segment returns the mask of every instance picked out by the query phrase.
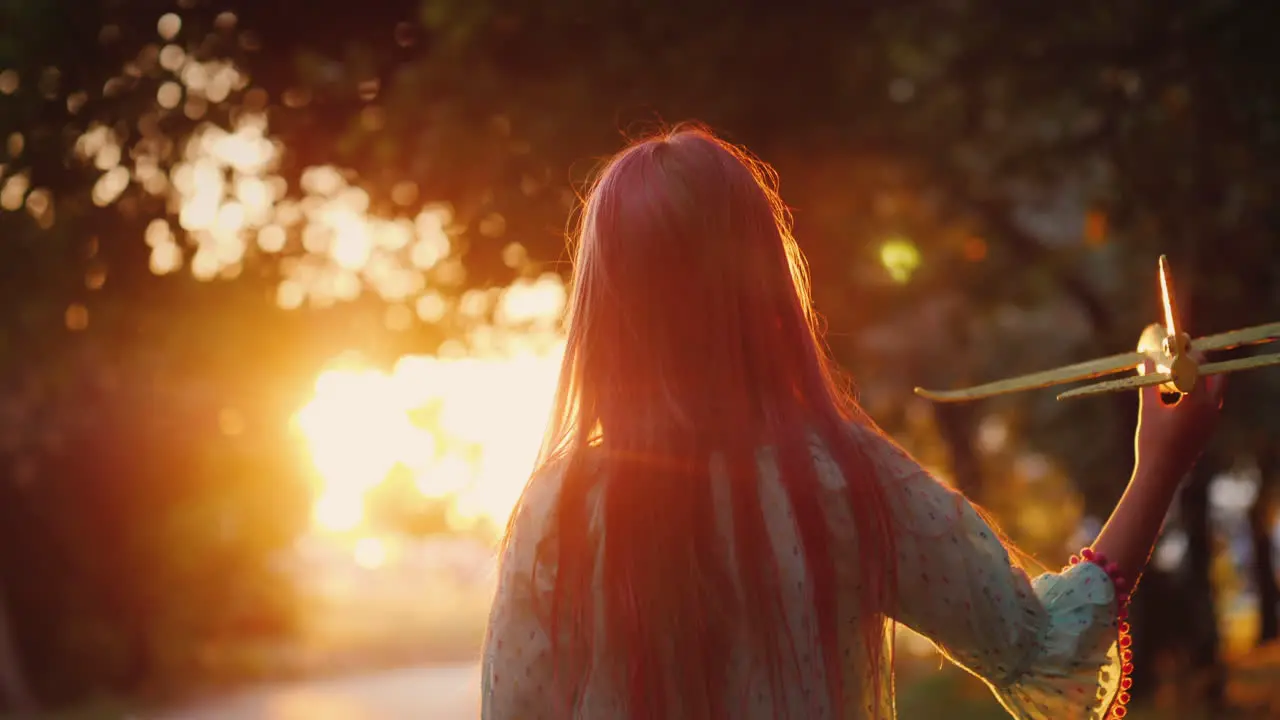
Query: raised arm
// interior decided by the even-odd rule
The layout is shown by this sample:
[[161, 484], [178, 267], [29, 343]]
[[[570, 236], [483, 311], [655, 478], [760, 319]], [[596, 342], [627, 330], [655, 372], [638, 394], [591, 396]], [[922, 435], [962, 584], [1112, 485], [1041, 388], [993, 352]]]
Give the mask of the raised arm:
[[1068, 720], [1104, 717], [1117, 699], [1126, 700], [1128, 652], [1121, 645], [1123, 601], [1146, 562], [1179, 481], [1199, 453], [1209, 435], [1220, 403], [1220, 386], [1210, 384], [1175, 407], [1164, 406], [1154, 391], [1143, 396], [1138, 437], [1138, 461], [1127, 492], [1091, 550], [1107, 557], [1100, 563], [1086, 562], [1032, 579], [1011, 560], [1009, 549], [979, 511], [960, 494], [936, 481], [904, 452], [885, 439], [868, 433], [865, 442], [889, 491], [898, 525], [899, 592], [896, 619], [930, 639], [948, 658], [984, 680], [1013, 717], [1029, 720]]
[[1122, 577], [1136, 579], [1144, 568], [1180, 481], [1199, 457], [1215, 428], [1221, 406], [1224, 375], [1205, 377], [1203, 387], [1184, 397], [1175, 405], [1164, 405], [1156, 388], [1144, 388], [1140, 397], [1139, 422], [1135, 438], [1135, 469], [1125, 493], [1091, 549], [1108, 557]]

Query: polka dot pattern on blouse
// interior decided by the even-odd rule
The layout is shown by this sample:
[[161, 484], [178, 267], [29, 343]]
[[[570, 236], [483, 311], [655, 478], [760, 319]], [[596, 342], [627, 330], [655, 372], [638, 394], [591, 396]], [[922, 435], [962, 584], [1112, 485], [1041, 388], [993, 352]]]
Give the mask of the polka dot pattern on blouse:
[[[877, 478], [887, 490], [897, 525], [899, 593], [893, 619], [928, 637], [947, 658], [981, 678], [1012, 717], [1024, 720], [1102, 720], [1120, 689], [1121, 667], [1116, 591], [1105, 570], [1090, 562], [1031, 578], [1017, 566], [993, 529], [963, 496], [936, 480], [892, 442], [866, 429], [854, 430], [875, 462]], [[534, 556], [539, 545], [554, 541], [552, 516], [560, 480], [552, 473], [534, 479], [517, 514], [514, 533], [503, 558], [483, 652], [482, 720], [625, 719], [621, 698], [598, 673], [592, 675], [574, 708], [567, 708], [554, 692], [549, 639], [536, 609], [546, 607], [553, 569], [540, 564], [534, 574]], [[787, 620], [794, 633], [803, 667], [800, 676], [775, 699], [759, 665], [744, 651], [730, 673], [730, 692], [748, 706], [734, 716], [749, 720], [775, 718], [777, 705], [796, 718], [830, 718], [821, 648], [805, 599], [807, 578], [792, 513], [767, 452], [761, 455], [761, 490], [770, 533], [786, 583]], [[843, 478], [821, 447], [815, 445], [814, 458], [823, 487], [831, 493], [830, 529], [836, 553], [843, 607], [853, 606], [860, 572], [854, 529], [843, 501]], [[892, 718], [891, 697], [873, 714], [869, 680], [856, 670], [865, 656], [857, 634], [858, 617], [850, 615], [840, 625], [845, 688], [860, 695], [847, 705], [851, 718]]]

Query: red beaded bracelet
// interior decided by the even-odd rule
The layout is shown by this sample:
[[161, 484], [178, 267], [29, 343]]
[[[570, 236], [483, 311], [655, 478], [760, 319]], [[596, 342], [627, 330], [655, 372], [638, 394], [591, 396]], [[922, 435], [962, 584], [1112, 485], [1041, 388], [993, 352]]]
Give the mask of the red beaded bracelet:
[[1106, 717], [1117, 719], [1126, 717], [1132, 682], [1131, 674], [1133, 669], [1130, 628], [1128, 621], [1128, 607], [1132, 590], [1129, 581], [1120, 572], [1116, 563], [1108, 562], [1104, 554], [1085, 547], [1078, 556], [1074, 555], [1070, 558], [1070, 565], [1074, 566], [1083, 561], [1092, 563], [1103, 569], [1112, 581], [1116, 594], [1119, 637], [1118, 642], [1121, 665], [1121, 674], [1118, 692]]

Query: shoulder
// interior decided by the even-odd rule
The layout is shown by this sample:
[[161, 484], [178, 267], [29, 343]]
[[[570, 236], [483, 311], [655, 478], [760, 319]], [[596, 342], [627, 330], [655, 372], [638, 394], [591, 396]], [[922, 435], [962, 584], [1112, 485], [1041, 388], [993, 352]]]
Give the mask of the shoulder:
[[922, 518], [928, 521], [923, 523], [930, 526], [951, 524], [962, 514], [966, 501], [963, 495], [916, 459], [911, 453], [871, 421], [861, 419], [850, 424], [850, 432], [867, 458], [877, 480], [883, 489], [886, 499], [900, 521], [910, 519], [909, 525], [919, 525]]
[[513, 509], [504, 541], [510, 554], [514, 543], [537, 542], [551, 531], [568, 463], [564, 458], [553, 458], [534, 470], [521, 493]]
[[839, 440], [824, 437], [814, 434], [811, 438], [811, 448], [820, 472], [824, 477], [828, 475], [843, 476], [843, 472], [832, 453], [831, 443], [843, 441], [852, 443], [853, 447], [865, 460], [878, 479], [887, 483], [927, 473], [914, 458], [889, 435], [882, 430], [869, 418], [860, 417], [846, 422], [844, 437]]
[[563, 466], [558, 463], [547, 463], [535, 470], [525, 485], [514, 507], [499, 546], [497, 559], [498, 583], [494, 600], [494, 611], [512, 605], [536, 607], [539, 588], [550, 589], [550, 578], [545, 571], [548, 561], [554, 558], [554, 536], [556, 507], [563, 476]]
[[[527, 483], [514, 509], [502, 542], [498, 564], [499, 580], [498, 597], [506, 602], [517, 595], [537, 604], [553, 590], [561, 559], [561, 500], [564, 494], [568, 474], [582, 468], [588, 474], [579, 478], [587, 482], [592, 489], [598, 487], [591, 476], [594, 465], [572, 467], [576, 464], [565, 458], [553, 458], [536, 469]], [[594, 513], [598, 511], [598, 493], [588, 492], [584, 498]]]
[[549, 560], [554, 551], [561, 507], [570, 471], [574, 472], [577, 480], [586, 484], [574, 483], [572, 493], [585, 492], [584, 499], [589, 507], [595, 507], [598, 485], [593, 482], [592, 472], [596, 461], [592, 453], [584, 457], [554, 457], [543, 463], [534, 471], [525, 486], [512, 512], [503, 542], [504, 547], [503, 562], [514, 562], [531, 567], [536, 560], [541, 563]]

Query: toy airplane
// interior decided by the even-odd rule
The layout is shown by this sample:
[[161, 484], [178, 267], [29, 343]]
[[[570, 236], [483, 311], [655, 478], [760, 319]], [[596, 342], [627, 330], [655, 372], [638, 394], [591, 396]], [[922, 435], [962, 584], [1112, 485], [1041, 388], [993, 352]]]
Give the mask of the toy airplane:
[[[1183, 394], [1192, 392], [1201, 376], [1280, 365], [1280, 353], [1200, 364], [1188, 353], [1229, 349], [1272, 342], [1280, 338], [1280, 322], [1267, 324], [1193, 339], [1179, 329], [1167, 257], [1160, 256], [1159, 272], [1164, 310], [1164, 324], [1151, 324], [1141, 335], [1136, 352], [1120, 354], [958, 390], [938, 391], [915, 388], [916, 394], [935, 402], [962, 402], [1004, 394], [1045, 388], [1065, 383], [1091, 379], [1136, 369], [1139, 375], [1094, 383], [1063, 392], [1056, 397], [1063, 400], [1158, 385], [1164, 393]], [[1146, 375], [1144, 362], [1149, 359], [1155, 367], [1155, 372]]]

